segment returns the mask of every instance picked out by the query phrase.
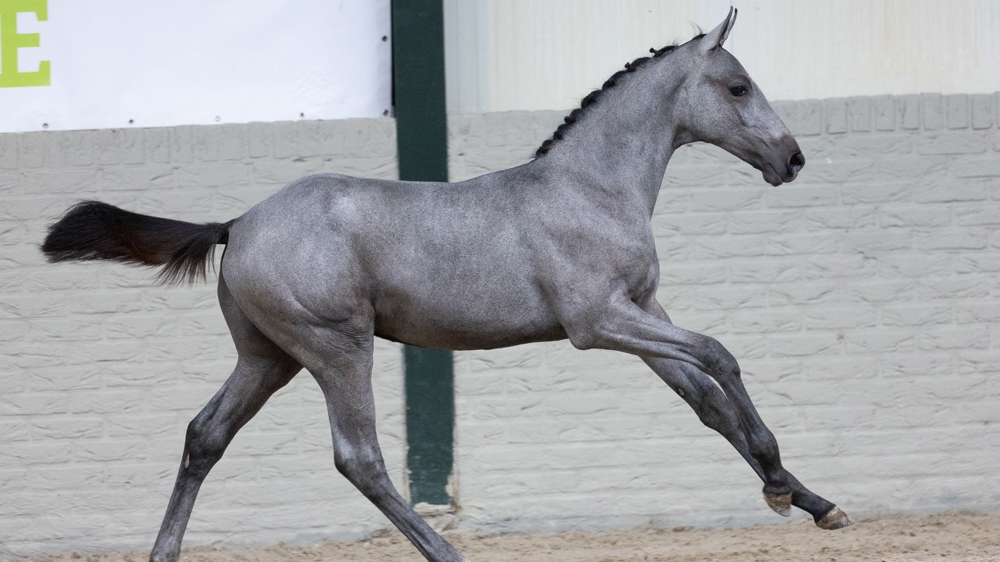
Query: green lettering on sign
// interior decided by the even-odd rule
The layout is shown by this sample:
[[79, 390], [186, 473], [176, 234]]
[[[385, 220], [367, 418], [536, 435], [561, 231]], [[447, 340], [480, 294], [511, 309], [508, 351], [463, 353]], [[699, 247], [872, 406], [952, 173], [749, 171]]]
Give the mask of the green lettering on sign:
[[38, 47], [40, 43], [39, 34], [17, 34], [17, 13], [35, 13], [38, 21], [47, 21], [47, 0], [0, 0], [0, 87], [17, 87], [46, 86], [50, 85], [50, 61], [41, 61], [37, 72], [18, 72], [18, 48]]

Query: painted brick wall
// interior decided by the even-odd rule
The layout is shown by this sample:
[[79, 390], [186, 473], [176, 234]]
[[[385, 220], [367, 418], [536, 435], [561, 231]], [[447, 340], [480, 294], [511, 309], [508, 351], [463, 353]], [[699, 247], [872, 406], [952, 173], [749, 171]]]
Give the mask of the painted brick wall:
[[[715, 336], [739, 358], [750, 393], [781, 445], [785, 464], [803, 483], [855, 515], [961, 509], [1000, 511], [1000, 217], [1000, 94], [983, 96], [939, 95], [837, 99], [774, 104], [801, 144], [808, 163], [795, 183], [772, 189], [757, 171], [713, 146], [699, 145], [679, 149], [669, 166], [653, 221], [663, 273], [659, 299], [678, 325]], [[586, 529], [646, 525], [781, 523], [761, 500], [759, 480], [721, 437], [700, 425], [693, 412], [636, 358], [600, 351], [579, 352], [564, 342], [505, 350], [457, 353], [457, 468], [464, 524], [495, 530]], [[523, 162], [561, 121], [564, 111], [457, 116], [452, 119], [451, 158], [454, 181]]]
[[[311, 173], [331, 171], [387, 178], [397, 177], [394, 120], [380, 119], [0, 135], [0, 557], [75, 550], [149, 549], [157, 533], [180, 459], [186, 425], [222, 384], [235, 363], [235, 352], [216, 300], [214, 280], [194, 287], [154, 287], [150, 271], [113, 264], [45, 265], [37, 249], [46, 225], [77, 200], [95, 197], [136, 211], [194, 221], [229, 220], [292, 180]], [[386, 526], [386, 520], [334, 468], [325, 408], [319, 388], [304, 372], [273, 397], [258, 416], [243, 429], [205, 483], [189, 527], [186, 544], [244, 545], [358, 536]], [[392, 477], [401, 486], [405, 458], [402, 411], [401, 352], [395, 344], [378, 343], [374, 376], [383, 449]]]
[[[786, 465], [812, 488], [856, 515], [961, 508], [1000, 511], [1000, 228], [1000, 96], [929, 95], [778, 103], [776, 107], [799, 138], [809, 163], [795, 184], [771, 189], [752, 168], [709, 146], [684, 147], [670, 164], [654, 220], [662, 266], [661, 300], [678, 324], [716, 336], [740, 358], [750, 392], [781, 444]], [[228, 375], [235, 357], [210, 284], [188, 288], [155, 288], [147, 271], [111, 264], [46, 265], [37, 251], [46, 223], [78, 199], [96, 197], [134, 210], [199, 221], [230, 219], [296, 177], [327, 170], [383, 178], [396, 176], [393, 121], [379, 119], [0, 136], [0, 556], [62, 551], [150, 548], [170, 491], [186, 425]], [[464, 526], [500, 530], [780, 522], [760, 500], [758, 480], [722, 439], [700, 425], [693, 413], [635, 358], [556, 343], [457, 355], [457, 488]], [[242, 545], [354, 537], [388, 524], [333, 468], [321, 396], [305, 373], [281, 391], [240, 434], [204, 486], [186, 544]], [[564, 111], [452, 116], [449, 163], [454, 181], [524, 162], [561, 120]], [[380, 341], [374, 372], [383, 448], [397, 487], [404, 480], [400, 349]]]

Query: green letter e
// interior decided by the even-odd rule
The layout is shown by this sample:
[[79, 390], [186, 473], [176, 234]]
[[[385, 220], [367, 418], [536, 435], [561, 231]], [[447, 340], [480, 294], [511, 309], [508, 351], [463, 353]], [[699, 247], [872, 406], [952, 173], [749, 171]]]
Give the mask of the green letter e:
[[17, 13], [32, 12], [36, 14], [38, 21], [47, 21], [47, 0], [0, 0], [0, 87], [13, 87], [46, 86], [50, 85], [50, 61], [41, 61], [37, 72], [18, 72], [18, 49], [25, 47], [38, 47], [40, 43], [38, 34], [17, 34]]

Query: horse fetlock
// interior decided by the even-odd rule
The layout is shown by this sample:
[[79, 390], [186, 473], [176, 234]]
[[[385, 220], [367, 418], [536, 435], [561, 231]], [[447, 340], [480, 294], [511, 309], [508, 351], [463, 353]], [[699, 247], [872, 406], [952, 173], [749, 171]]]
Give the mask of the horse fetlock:
[[850, 517], [838, 507], [835, 506], [825, 514], [815, 520], [816, 525], [821, 528], [827, 530], [834, 530], [843, 528], [854, 524]]

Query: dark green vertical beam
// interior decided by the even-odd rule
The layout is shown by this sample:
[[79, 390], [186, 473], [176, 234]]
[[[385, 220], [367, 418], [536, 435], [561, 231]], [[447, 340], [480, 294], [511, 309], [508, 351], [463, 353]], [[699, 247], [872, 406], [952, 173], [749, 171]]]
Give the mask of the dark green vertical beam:
[[406, 346], [404, 351], [406, 392], [407, 466], [409, 473], [410, 503], [448, 504], [451, 499], [445, 488], [453, 467], [454, 388], [453, 381], [453, 360], [451, 351]]
[[[400, 180], [444, 182], [448, 180], [443, 17], [442, 0], [392, 0], [393, 86]], [[407, 445], [410, 497], [412, 503], [448, 504], [450, 499], [445, 487], [453, 466], [454, 394], [452, 352], [407, 346], [404, 353]]]
[[442, 0], [392, 0], [393, 54], [393, 81], [400, 179], [422, 181], [448, 182], [443, 16]]

